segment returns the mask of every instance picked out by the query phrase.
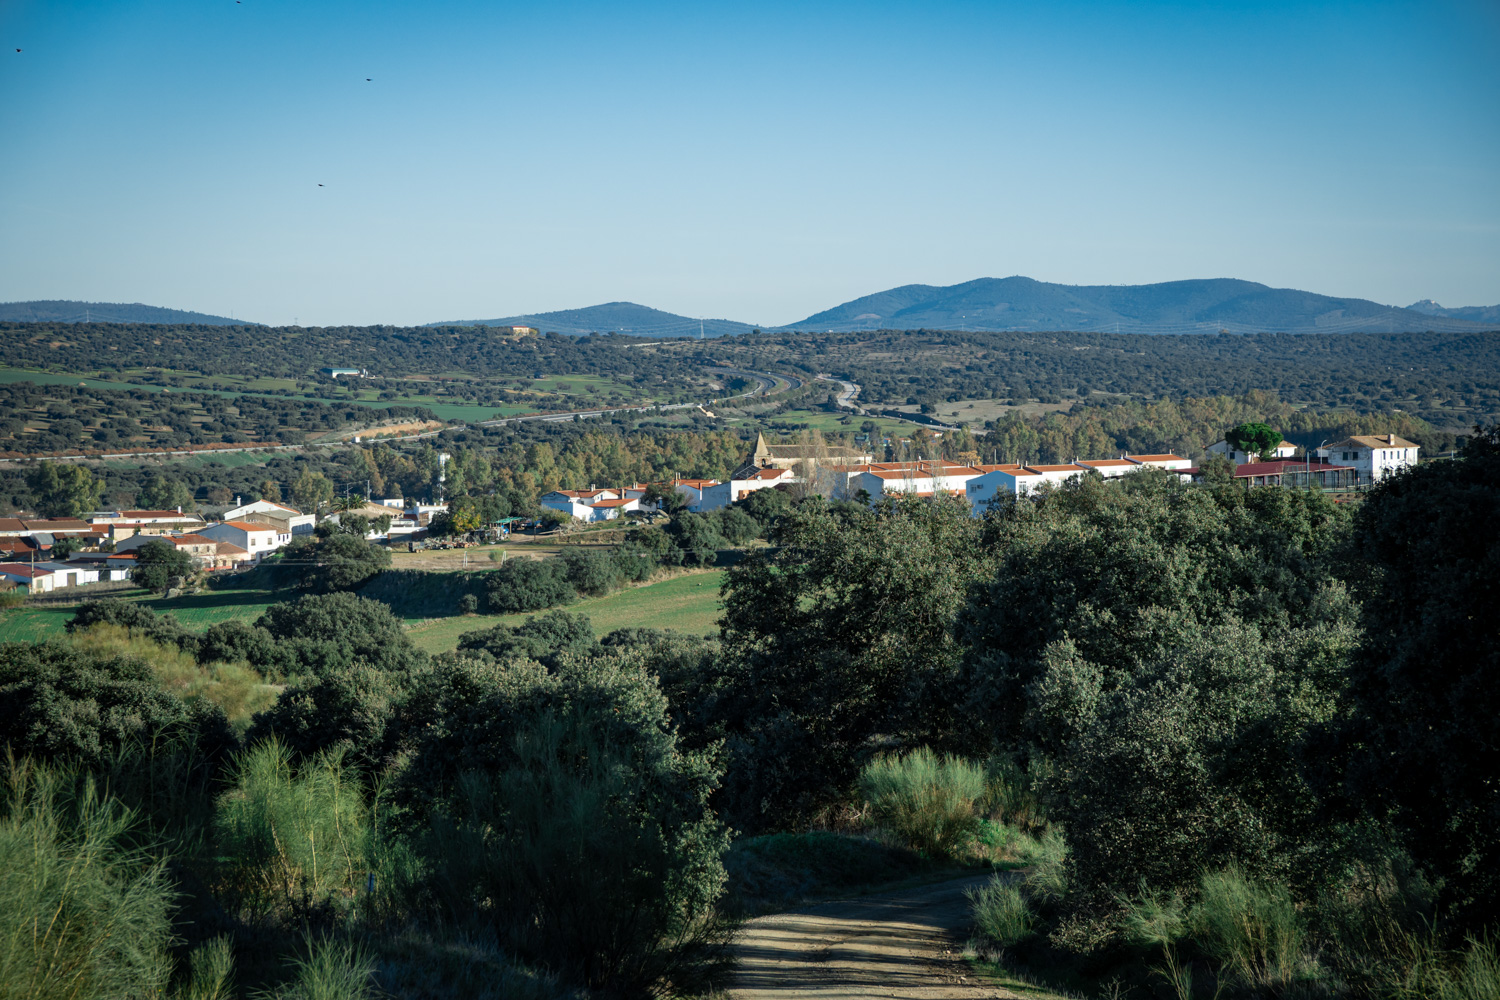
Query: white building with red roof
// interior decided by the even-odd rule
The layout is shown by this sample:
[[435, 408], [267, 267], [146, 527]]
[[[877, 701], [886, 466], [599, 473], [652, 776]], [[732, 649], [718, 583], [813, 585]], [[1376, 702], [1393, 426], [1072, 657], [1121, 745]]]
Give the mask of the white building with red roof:
[[801, 481], [791, 469], [766, 467], [761, 468], [738, 470], [729, 480], [708, 486], [700, 490], [700, 500], [697, 509], [703, 511], [720, 509], [744, 499], [758, 490], [787, 485]]
[[261, 523], [241, 520], [212, 523], [198, 530], [195, 534], [220, 542], [227, 542], [245, 550], [254, 562], [291, 541], [291, 534], [280, 532], [273, 526]]

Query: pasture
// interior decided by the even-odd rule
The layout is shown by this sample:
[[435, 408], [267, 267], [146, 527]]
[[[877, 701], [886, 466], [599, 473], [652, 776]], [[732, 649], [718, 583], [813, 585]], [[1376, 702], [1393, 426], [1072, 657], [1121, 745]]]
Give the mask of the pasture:
[[[724, 572], [716, 570], [675, 576], [659, 582], [630, 588], [600, 598], [585, 598], [565, 607], [566, 612], [587, 614], [597, 636], [628, 626], [669, 629], [688, 634], [701, 635], [716, 631], [722, 607], [719, 590]], [[409, 634], [418, 647], [432, 653], [455, 649], [461, 634], [502, 624], [513, 626], [521, 624], [535, 613], [457, 616], [421, 622], [410, 627]]]

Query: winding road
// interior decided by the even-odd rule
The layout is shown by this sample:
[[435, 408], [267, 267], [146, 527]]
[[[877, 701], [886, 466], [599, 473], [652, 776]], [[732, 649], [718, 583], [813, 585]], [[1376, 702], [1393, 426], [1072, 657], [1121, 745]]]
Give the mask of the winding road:
[[978, 980], [960, 956], [970, 923], [969, 906], [963, 891], [988, 881], [985, 874], [847, 900], [836, 901], [748, 921], [735, 945], [738, 967], [728, 995], [733, 1000], [824, 1000], [862, 997], [907, 998], [914, 1000], [962, 1000], [999, 997], [1016, 998], [1020, 995]]

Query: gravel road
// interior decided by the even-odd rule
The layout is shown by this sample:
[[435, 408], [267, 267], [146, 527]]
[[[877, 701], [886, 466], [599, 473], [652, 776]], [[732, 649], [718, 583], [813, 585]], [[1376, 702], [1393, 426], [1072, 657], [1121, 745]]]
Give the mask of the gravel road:
[[984, 883], [989, 876], [977, 876], [848, 900], [831, 902], [748, 921], [735, 946], [740, 965], [728, 995], [735, 1000], [880, 997], [937, 1000], [1019, 996], [976, 980], [960, 956], [970, 922], [964, 889]]

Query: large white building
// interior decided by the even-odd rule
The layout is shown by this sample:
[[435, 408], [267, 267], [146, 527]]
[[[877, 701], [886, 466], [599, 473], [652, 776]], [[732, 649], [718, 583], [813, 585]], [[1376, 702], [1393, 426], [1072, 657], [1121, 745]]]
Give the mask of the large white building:
[[719, 509], [744, 499], [752, 493], [762, 489], [798, 482], [798, 478], [790, 469], [767, 467], [750, 471], [748, 468], [731, 476], [730, 480], [708, 486], [699, 491], [700, 499], [698, 509], [703, 511]]
[[1420, 448], [1416, 444], [1391, 434], [1353, 436], [1317, 449], [1317, 455], [1332, 462], [1354, 468], [1361, 480], [1377, 482], [1388, 476], [1418, 465]]
[[316, 518], [311, 514], [304, 514], [294, 508], [267, 500], [261, 499], [226, 510], [221, 518], [225, 521], [236, 521], [241, 520], [268, 524], [294, 536], [314, 533]]
[[220, 542], [228, 542], [245, 550], [253, 560], [257, 561], [267, 554], [289, 543], [293, 536], [288, 532], [281, 532], [271, 525], [248, 521], [225, 521], [210, 524], [198, 530], [195, 534]]

